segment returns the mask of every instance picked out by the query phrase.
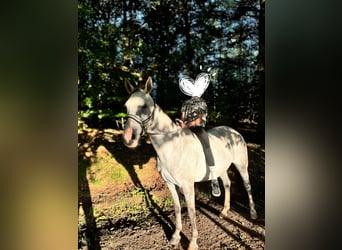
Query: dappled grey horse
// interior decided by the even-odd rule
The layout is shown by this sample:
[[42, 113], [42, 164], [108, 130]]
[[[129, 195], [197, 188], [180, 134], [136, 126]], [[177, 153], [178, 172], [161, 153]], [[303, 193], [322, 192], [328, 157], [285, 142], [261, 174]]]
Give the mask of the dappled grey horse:
[[[174, 123], [171, 119], [154, 101], [150, 95], [152, 88], [152, 79], [149, 77], [143, 88], [135, 88], [127, 81], [125, 81], [125, 86], [130, 96], [125, 105], [127, 109], [127, 119], [124, 130], [123, 137], [124, 144], [130, 148], [134, 148], [138, 146], [140, 137], [143, 132], [147, 133], [157, 154], [157, 167], [162, 177], [165, 181], [169, 189], [173, 199], [176, 219], [176, 228], [170, 241], [174, 246], [180, 242], [180, 231], [182, 230], [181, 213], [181, 207], [176, 186], [182, 189], [185, 199], [192, 228], [192, 237], [188, 249], [198, 249], [197, 240], [198, 234], [195, 217], [195, 199], [194, 182], [209, 181], [209, 169], [206, 165], [205, 158], [201, 144], [196, 135], [192, 133], [189, 129], [182, 129]], [[233, 163], [241, 176], [249, 199], [250, 215], [252, 219], [256, 219], [257, 215], [251, 192], [251, 188], [248, 171], [248, 157], [246, 144], [242, 136], [236, 131], [226, 126], [220, 126], [208, 130], [209, 138], [216, 165], [218, 175], [223, 182], [225, 193], [224, 206], [220, 216], [227, 217], [227, 213], [230, 208], [230, 180], [227, 173], [228, 168]]]

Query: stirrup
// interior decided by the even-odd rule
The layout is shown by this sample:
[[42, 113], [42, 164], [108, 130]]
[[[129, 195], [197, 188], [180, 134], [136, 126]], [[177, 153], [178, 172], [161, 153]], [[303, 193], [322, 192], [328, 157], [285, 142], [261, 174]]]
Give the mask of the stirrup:
[[219, 183], [217, 179], [213, 179], [211, 182], [212, 191], [212, 195], [215, 197], [217, 197], [221, 196], [221, 193]]

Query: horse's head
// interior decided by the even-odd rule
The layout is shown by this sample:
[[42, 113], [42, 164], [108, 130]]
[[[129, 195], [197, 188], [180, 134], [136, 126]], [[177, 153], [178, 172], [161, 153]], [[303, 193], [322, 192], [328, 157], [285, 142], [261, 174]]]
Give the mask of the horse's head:
[[125, 86], [127, 91], [130, 95], [129, 99], [127, 100], [125, 104], [127, 111], [127, 120], [124, 129], [123, 137], [123, 141], [126, 146], [130, 148], [134, 148], [138, 146], [141, 134], [152, 118], [154, 107], [154, 102], [150, 94], [152, 87], [152, 80], [150, 76], [146, 82], [144, 88], [134, 88], [128, 80], [125, 80]]

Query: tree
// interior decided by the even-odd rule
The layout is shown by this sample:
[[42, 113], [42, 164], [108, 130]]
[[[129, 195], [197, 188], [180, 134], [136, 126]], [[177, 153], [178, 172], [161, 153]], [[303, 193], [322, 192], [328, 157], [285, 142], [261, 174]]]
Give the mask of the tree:
[[178, 90], [178, 76], [186, 74], [193, 78], [203, 70], [212, 74], [212, 82], [205, 94], [210, 110], [210, 125], [220, 124], [237, 125], [242, 122], [247, 122], [251, 125], [257, 124], [262, 133], [264, 101], [260, 100], [264, 97], [264, 20], [264, 1], [248, 0], [217, 0], [209, 1], [195, 0], [189, 1], [185, 0], [177, 1], [170, 0], [152, 1], [116, 0], [103, 0], [97, 1], [79, 0], [79, 111], [83, 119], [98, 120], [98, 125], [103, 123], [106, 118], [109, 125], [116, 114], [124, 111], [123, 104], [127, 96], [123, 87], [124, 78], [128, 78], [133, 82], [145, 82], [148, 76], [152, 77], [157, 86], [154, 93], [157, 102], [166, 110], [179, 110], [181, 103], [186, 97]]

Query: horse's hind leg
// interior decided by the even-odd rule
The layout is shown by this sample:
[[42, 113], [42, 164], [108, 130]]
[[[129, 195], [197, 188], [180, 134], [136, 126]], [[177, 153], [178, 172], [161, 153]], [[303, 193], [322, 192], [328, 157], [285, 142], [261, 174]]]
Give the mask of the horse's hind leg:
[[248, 170], [248, 166], [247, 164], [243, 164], [239, 165], [240, 164], [234, 164], [239, 172], [242, 178], [244, 186], [247, 192], [249, 201], [250, 213], [250, 217], [253, 219], [257, 219], [257, 214], [255, 209], [255, 205], [253, 199], [251, 190], [251, 186], [249, 178]]
[[223, 183], [224, 189], [224, 196], [225, 194], [224, 201], [224, 207], [220, 214], [220, 217], [228, 217], [228, 211], [230, 208], [230, 188], [231, 182], [229, 178], [228, 173], [225, 171], [220, 177]]
[[181, 207], [178, 194], [176, 188], [174, 184], [167, 182], [166, 183], [170, 192], [171, 193], [174, 205], [176, 221], [176, 227], [171, 239], [170, 242], [171, 245], [177, 245], [180, 241], [180, 233], [182, 229], [181, 214]]

